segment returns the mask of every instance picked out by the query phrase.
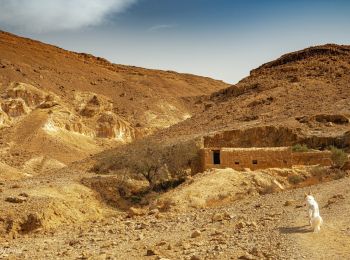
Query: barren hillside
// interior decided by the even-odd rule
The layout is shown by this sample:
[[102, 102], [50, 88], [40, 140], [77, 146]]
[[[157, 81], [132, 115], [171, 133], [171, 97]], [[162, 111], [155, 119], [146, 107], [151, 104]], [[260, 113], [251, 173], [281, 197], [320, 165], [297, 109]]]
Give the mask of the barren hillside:
[[[225, 83], [207, 78], [173, 72], [150, 70], [134, 67], [113, 64], [104, 59], [87, 54], [71, 52], [33, 40], [23, 38], [4, 32], [0, 32], [0, 79], [1, 105], [0, 116], [1, 160], [15, 167], [25, 168], [24, 164], [31, 165], [31, 169], [42, 169], [41, 164], [63, 165], [119, 144], [133, 141], [164, 127], [168, 127], [192, 116], [194, 110], [189, 97], [208, 94], [228, 86]], [[57, 161], [48, 163], [47, 157]]]
[[[164, 131], [164, 136], [183, 135], [208, 135], [222, 130], [243, 129], [258, 129], [247, 134], [257, 134], [263, 126], [282, 127], [300, 136], [335, 137], [340, 137], [350, 130], [349, 120], [350, 116], [350, 46], [341, 46], [331, 44], [313, 47], [285, 55], [274, 61], [267, 63], [252, 71], [249, 76], [241, 80], [238, 84], [217, 92], [208, 97], [197, 98], [196, 105], [201, 111], [191, 118]], [[283, 144], [283, 140], [278, 144], [273, 144], [278, 146]], [[257, 138], [253, 136], [245, 136], [249, 138]], [[282, 136], [285, 134], [276, 131]], [[248, 146], [242, 143], [237, 145]], [[246, 135], [243, 131], [241, 137]]]

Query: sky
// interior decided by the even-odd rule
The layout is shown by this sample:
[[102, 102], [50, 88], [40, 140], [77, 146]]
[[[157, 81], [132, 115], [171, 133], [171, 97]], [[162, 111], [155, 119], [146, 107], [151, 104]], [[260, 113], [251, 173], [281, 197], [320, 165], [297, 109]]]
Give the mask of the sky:
[[89, 53], [105, 58], [114, 63], [195, 74], [210, 77], [234, 84], [249, 75], [249, 71], [288, 52], [326, 43], [350, 44], [350, 1], [345, 0], [185, 0], [13, 0], [0, 0], [0, 30], [8, 31], [23, 36], [32, 38], [70, 50]]

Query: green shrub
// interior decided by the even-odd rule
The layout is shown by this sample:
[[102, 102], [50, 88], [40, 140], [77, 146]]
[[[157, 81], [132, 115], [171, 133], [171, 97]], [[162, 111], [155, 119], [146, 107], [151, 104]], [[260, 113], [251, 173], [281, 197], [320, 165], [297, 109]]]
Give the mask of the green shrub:
[[333, 166], [337, 168], [342, 168], [344, 166], [348, 159], [348, 155], [341, 149], [339, 149], [333, 146], [331, 146], [330, 149], [332, 156], [331, 154], [332, 163], [333, 161]]
[[292, 151], [295, 152], [307, 152], [309, 151], [309, 147], [308, 149], [307, 145], [303, 144], [297, 144], [292, 146]]

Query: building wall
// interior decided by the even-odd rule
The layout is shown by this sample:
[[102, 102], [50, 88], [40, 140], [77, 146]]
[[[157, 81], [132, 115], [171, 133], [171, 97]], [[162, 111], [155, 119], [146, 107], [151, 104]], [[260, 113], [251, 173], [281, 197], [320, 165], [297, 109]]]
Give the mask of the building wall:
[[324, 151], [322, 152], [296, 152], [292, 153], [292, 164], [295, 165], [316, 165], [318, 164], [324, 166], [330, 166], [332, 163], [331, 157], [331, 153], [328, 151]]
[[[202, 151], [202, 156], [203, 170], [214, 168], [224, 168], [229, 167], [238, 170], [242, 170], [246, 168], [249, 168], [253, 170], [271, 168], [290, 168], [294, 165], [316, 165], [318, 164], [326, 166], [331, 165], [331, 154], [328, 152], [292, 152], [290, 148], [286, 147], [277, 147], [275, 148], [204, 148]], [[220, 151], [220, 164], [214, 164], [213, 159], [213, 151]]]

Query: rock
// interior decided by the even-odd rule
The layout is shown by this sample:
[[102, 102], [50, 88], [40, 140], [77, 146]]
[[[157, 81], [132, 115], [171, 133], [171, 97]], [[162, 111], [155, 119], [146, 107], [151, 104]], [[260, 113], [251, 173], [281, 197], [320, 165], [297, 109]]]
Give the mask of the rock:
[[245, 227], [246, 225], [246, 223], [242, 221], [241, 221], [237, 223], [236, 226], [237, 229], [241, 229]]
[[257, 247], [254, 247], [250, 252], [250, 254], [258, 257], [263, 258], [263, 253], [259, 251]]
[[158, 243], [157, 246], [161, 246], [166, 245], [166, 241], [162, 241]]
[[21, 231], [24, 233], [28, 233], [38, 229], [42, 227], [42, 219], [38, 213], [29, 213], [26, 218], [20, 225]]
[[201, 258], [200, 257], [196, 255], [192, 255], [190, 259], [191, 260], [201, 260]]
[[155, 215], [159, 213], [159, 209], [155, 208], [156, 209], [153, 209], [149, 211], [149, 215]]
[[28, 197], [30, 196], [26, 193], [23, 192], [19, 194], [19, 196], [24, 197]]
[[140, 235], [139, 233], [137, 240], [143, 240], [144, 238], [144, 236], [142, 232]]
[[215, 213], [212, 217], [212, 222], [214, 222], [223, 221], [224, 219], [224, 215], [220, 213]]
[[70, 245], [68, 246], [73, 246], [78, 244], [81, 242], [78, 240], [72, 239], [74, 240], [70, 240], [68, 244]]
[[145, 210], [144, 210], [140, 208], [130, 207], [128, 211], [128, 215], [129, 217], [140, 216], [145, 215]]
[[22, 203], [26, 201], [27, 199], [24, 197], [14, 197], [10, 196], [10, 197], [5, 198], [5, 201], [12, 203]]
[[290, 206], [296, 203], [296, 200], [287, 200], [284, 204], [284, 206]]
[[158, 253], [155, 249], [149, 248], [151, 249], [147, 249], [146, 256], [151, 256], [158, 255]]
[[195, 230], [191, 235], [191, 238], [195, 238], [201, 236], [201, 232], [199, 230]]
[[255, 259], [254, 256], [250, 255], [252, 254], [246, 253], [242, 255], [237, 259], [251, 260], [254, 260]]
[[246, 225], [252, 227], [257, 228], [258, 226], [256, 222], [254, 221], [250, 222], [247, 222]]
[[234, 217], [234, 215], [232, 215], [227, 212], [224, 213], [224, 218], [228, 220], [235, 218]]
[[285, 189], [283, 185], [279, 182], [277, 180], [273, 180], [273, 184], [280, 190], [284, 190]]

